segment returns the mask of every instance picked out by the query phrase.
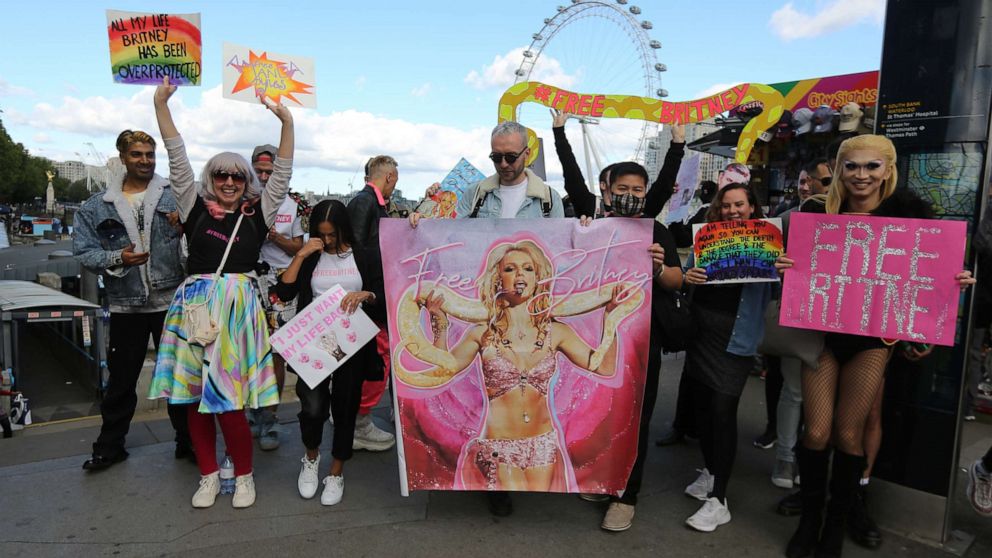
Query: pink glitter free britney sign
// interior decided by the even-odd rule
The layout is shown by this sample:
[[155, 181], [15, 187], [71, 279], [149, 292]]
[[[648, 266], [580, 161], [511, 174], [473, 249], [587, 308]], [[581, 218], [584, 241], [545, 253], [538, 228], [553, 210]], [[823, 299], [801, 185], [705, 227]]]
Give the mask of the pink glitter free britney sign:
[[650, 321], [652, 222], [648, 220], [604, 219], [582, 228], [575, 219], [503, 220], [423, 220], [414, 231], [405, 220], [381, 220], [380, 233], [388, 310], [402, 493], [412, 490], [488, 490], [617, 493], [624, 488], [634, 462], [647, 359]]
[[793, 213], [791, 217], [787, 252], [796, 265], [785, 274], [780, 325], [951, 346], [955, 344], [955, 329], [960, 292], [954, 276], [963, 269], [966, 224], [962, 221], [885, 218], [881, 217]]

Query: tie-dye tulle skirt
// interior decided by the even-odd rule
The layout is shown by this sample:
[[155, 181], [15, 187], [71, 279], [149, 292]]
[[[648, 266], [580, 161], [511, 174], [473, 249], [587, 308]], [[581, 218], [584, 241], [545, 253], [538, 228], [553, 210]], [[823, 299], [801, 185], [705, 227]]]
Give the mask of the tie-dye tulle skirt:
[[183, 324], [183, 290], [187, 304], [201, 303], [210, 295], [214, 276], [207, 274], [192, 276], [177, 290], [167, 314], [149, 394], [150, 399], [164, 398], [175, 404], [199, 403], [199, 412], [218, 413], [249, 408], [261, 408], [277, 404], [279, 399], [266, 320], [254, 279], [242, 274], [226, 274], [221, 276], [211, 299], [210, 310], [220, 330], [217, 339], [205, 347], [188, 343]]

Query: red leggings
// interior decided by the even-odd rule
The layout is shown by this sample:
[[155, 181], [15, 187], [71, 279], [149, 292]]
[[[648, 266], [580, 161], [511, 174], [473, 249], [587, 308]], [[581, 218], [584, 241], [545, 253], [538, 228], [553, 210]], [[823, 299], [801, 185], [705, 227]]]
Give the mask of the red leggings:
[[187, 406], [190, 436], [201, 475], [208, 475], [219, 470], [217, 461], [215, 416], [221, 427], [227, 452], [232, 457], [237, 477], [252, 473], [252, 437], [244, 411], [234, 411], [216, 414], [199, 413], [197, 404], [192, 404]]
[[384, 376], [382, 381], [370, 381], [366, 380], [363, 384], [361, 402], [359, 410], [359, 415], [366, 415], [370, 414], [373, 408], [377, 405], [384, 394], [389, 381], [390, 363], [390, 353], [387, 329], [385, 326], [380, 324], [381, 328], [375, 339], [377, 347], [377, 351], [382, 359], [384, 364]]

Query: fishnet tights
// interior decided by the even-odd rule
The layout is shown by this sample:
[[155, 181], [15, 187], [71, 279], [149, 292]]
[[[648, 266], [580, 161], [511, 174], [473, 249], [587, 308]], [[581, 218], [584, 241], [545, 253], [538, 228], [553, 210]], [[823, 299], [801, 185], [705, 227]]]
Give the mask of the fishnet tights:
[[839, 450], [851, 455], [864, 455], [863, 443], [865, 423], [883, 381], [890, 350], [885, 347], [858, 352], [841, 367], [831, 350], [825, 350], [820, 356], [817, 370], [804, 369], [802, 376], [803, 407], [806, 424], [806, 432], [803, 443], [808, 449], [823, 450], [832, 441]]

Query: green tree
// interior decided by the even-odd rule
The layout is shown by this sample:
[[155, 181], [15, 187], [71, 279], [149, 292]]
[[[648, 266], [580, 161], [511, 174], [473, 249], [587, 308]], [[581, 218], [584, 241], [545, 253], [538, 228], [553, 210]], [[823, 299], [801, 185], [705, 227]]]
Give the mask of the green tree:
[[[88, 188], [86, 179], [80, 179], [70, 184], [67, 189], [65, 195], [64, 200], [69, 202], [78, 203], [84, 201], [90, 197], [91, 193]], [[94, 187], [98, 187], [100, 185], [95, 181], [93, 181]]]
[[43, 158], [31, 156], [22, 144], [14, 142], [0, 121], [0, 202], [28, 202], [39, 196], [44, 196], [47, 185], [46, 171], [54, 171], [51, 163]]

